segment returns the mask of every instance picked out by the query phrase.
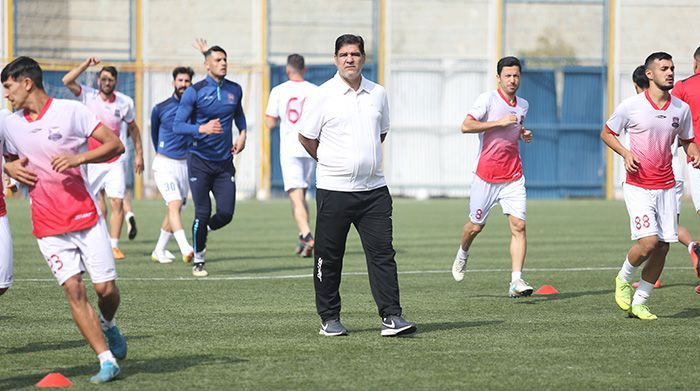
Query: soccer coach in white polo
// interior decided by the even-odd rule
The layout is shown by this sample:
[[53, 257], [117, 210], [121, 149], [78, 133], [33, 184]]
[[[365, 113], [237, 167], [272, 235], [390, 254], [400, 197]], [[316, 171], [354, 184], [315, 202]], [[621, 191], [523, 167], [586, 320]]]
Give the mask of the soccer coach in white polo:
[[416, 331], [416, 325], [403, 319], [400, 303], [395, 253], [392, 243], [392, 201], [382, 171], [382, 144], [389, 129], [389, 113], [387, 97], [383, 87], [364, 78], [361, 73], [365, 61], [364, 40], [359, 36], [348, 34], [337, 37], [335, 44], [334, 61], [338, 71], [334, 77], [323, 84], [305, 102], [299, 133], [299, 140], [312, 157], [317, 160], [317, 201], [314, 278], [317, 310], [322, 322], [320, 334], [328, 336], [347, 335], [348, 331], [340, 322], [341, 299], [339, 292], [343, 259], [347, 236], [352, 223], [357, 229], [365, 252], [371, 289], [382, 320], [381, 336], [392, 336], [410, 334]]

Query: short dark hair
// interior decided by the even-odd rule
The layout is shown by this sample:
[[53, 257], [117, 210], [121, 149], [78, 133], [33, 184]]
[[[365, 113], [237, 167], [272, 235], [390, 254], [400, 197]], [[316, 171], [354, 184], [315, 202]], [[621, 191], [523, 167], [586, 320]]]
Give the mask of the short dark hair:
[[672, 56], [669, 54], [665, 52], [654, 52], [647, 57], [644, 64], [645, 68], [649, 69], [654, 62], [654, 61], [659, 60], [672, 60]]
[[700, 60], [700, 46], [695, 50], [694, 55], [694, 59], [699, 60]]
[[0, 74], [0, 82], [4, 83], [10, 77], [16, 81], [23, 77], [28, 77], [39, 90], [44, 90], [43, 83], [43, 72], [39, 64], [34, 59], [24, 56], [16, 58], [4, 67]]
[[632, 76], [633, 83], [639, 87], [643, 89], [649, 89], [649, 81], [646, 75], [646, 68], [644, 65], [640, 65], [633, 71]]
[[296, 54], [292, 54], [287, 57], [287, 65], [289, 66], [295, 71], [299, 73], [303, 71], [305, 67], [305, 60], [303, 56], [295, 53]]
[[365, 56], [364, 41], [362, 37], [358, 35], [349, 34], [345, 34], [338, 37], [335, 42], [335, 50], [334, 55], [337, 55], [339, 51], [343, 46], [353, 44], [358, 45], [361, 55]]
[[174, 68], [174, 69], [172, 73], [174, 81], [175, 80], [179, 74], [185, 74], [189, 75], [190, 79], [192, 79], [194, 75], [194, 70], [190, 67], [186, 67], [181, 66]]
[[212, 53], [213, 52], [220, 52], [227, 56], [227, 54], [225, 50], [221, 47], [217, 45], [210, 46], [203, 54], [206, 60]]
[[98, 76], [101, 75], [102, 72], [106, 72], [110, 74], [116, 79], [118, 78], [118, 73], [117, 69], [113, 66], [105, 66], [98, 72]]
[[521, 64], [518, 58], [517, 58], [513, 56], [508, 56], [500, 59], [497, 64], [497, 74], [500, 75], [503, 68], [506, 67], [517, 66], [521, 71], [522, 69]]

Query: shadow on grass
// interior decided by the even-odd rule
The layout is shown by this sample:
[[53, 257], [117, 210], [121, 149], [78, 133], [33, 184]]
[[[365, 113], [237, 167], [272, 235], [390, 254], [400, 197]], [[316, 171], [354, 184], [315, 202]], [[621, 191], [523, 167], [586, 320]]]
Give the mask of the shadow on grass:
[[[30, 343], [22, 347], [17, 347], [4, 350], [4, 354], [12, 354], [31, 353], [44, 351], [57, 350], [76, 348], [87, 346], [87, 342], [81, 338], [80, 340], [53, 342], [40, 342]], [[136, 336], [126, 335], [127, 342], [143, 339], [150, 338], [150, 336]]]
[[700, 317], [700, 308], [688, 308], [674, 315], [670, 316], [670, 318], [679, 318], [683, 319], [696, 318]]
[[308, 272], [310, 277], [313, 270], [313, 261], [309, 260], [308, 265], [286, 266], [276, 266], [264, 268], [259, 268], [240, 270], [228, 270], [227, 272], [239, 274], [247, 274], [266, 273], [270, 272], [291, 271], [303, 270]]
[[[140, 374], [156, 374], [173, 373], [185, 370], [189, 368], [205, 365], [228, 364], [235, 364], [247, 362], [247, 359], [232, 357], [224, 357], [208, 355], [189, 355], [185, 356], [162, 358], [154, 358], [146, 360], [126, 360], [119, 363], [122, 371], [116, 381], [118, 385], [120, 379], [124, 380], [133, 375]], [[98, 369], [97, 363], [94, 364], [55, 368], [50, 371], [55, 372], [59, 372], [75, 383], [87, 383], [90, 377], [96, 373]], [[12, 389], [32, 386], [44, 377], [47, 374], [28, 374], [5, 379], [0, 379], [0, 389]]]
[[517, 298], [509, 298], [502, 295], [477, 295], [476, 298], [504, 298], [513, 301], [514, 304], [538, 304], [544, 302], [563, 300], [587, 296], [604, 295], [608, 294], [612, 295], [614, 290], [608, 289], [605, 290], [573, 292], [568, 292], [551, 295], [534, 295], [524, 298], [525, 297]]
[[[417, 333], [407, 337], [419, 336], [423, 334], [440, 331], [471, 328], [492, 325], [503, 323], [505, 321], [499, 320], [489, 320], [485, 321], [471, 321], [449, 322], [445, 322], [417, 323]], [[380, 329], [379, 326], [375, 328], [353, 329], [350, 330], [351, 333], [360, 333], [369, 332], [378, 333]]]

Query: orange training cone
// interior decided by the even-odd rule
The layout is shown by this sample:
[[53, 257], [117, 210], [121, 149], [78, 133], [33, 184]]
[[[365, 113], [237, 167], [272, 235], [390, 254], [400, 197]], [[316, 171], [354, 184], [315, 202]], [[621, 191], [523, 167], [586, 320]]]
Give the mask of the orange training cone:
[[542, 295], [552, 295], [561, 293], [557, 290], [557, 289], [550, 285], [542, 285], [535, 293], [535, 294]]
[[73, 384], [68, 378], [57, 372], [48, 374], [36, 384], [37, 387], [42, 388], [60, 388], [73, 386]]

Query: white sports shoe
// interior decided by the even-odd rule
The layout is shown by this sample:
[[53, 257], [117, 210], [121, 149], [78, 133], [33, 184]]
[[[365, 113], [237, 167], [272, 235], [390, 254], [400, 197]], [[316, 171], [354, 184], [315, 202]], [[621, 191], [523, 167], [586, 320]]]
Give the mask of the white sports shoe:
[[510, 283], [509, 290], [509, 295], [511, 298], [520, 297], [525, 297], [530, 296], [533, 292], [533, 287], [526, 282], [522, 279], [518, 279]]
[[166, 258], [168, 258], [172, 260], [176, 259], [175, 255], [168, 250], [166, 250], [168, 249], [164, 250], [164, 254]]
[[168, 257], [166, 253], [158, 253], [154, 250], [151, 255], [151, 259], [155, 262], [157, 262], [163, 264], [172, 263], [172, 259]]
[[469, 256], [468, 252], [467, 255], [463, 260], [459, 255], [456, 256], [452, 266], [452, 273], [453, 277], [456, 281], [461, 282], [464, 278], [466, 270], [467, 261]]

